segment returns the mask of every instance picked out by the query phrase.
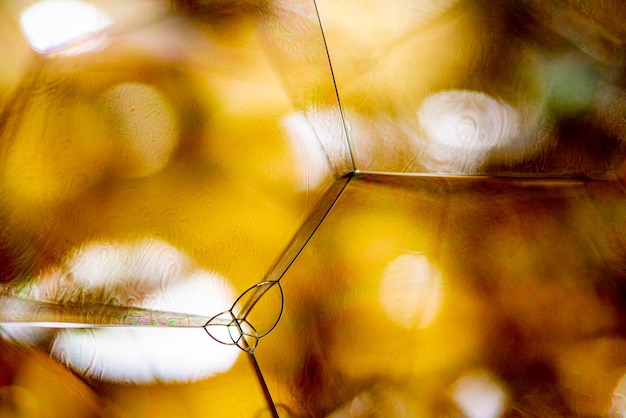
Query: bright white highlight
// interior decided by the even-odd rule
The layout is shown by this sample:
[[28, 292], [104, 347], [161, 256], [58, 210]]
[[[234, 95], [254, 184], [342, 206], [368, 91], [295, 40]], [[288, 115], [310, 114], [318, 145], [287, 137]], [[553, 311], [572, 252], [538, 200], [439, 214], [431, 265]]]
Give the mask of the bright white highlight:
[[[58, 334], [51, 351], [52, 355], [79, 373], [88, 377], [111, 381], [145, 383], [156, 381], [186, 381], [202, 379], [226, 371], [232, 367], [239, 353], [237, 348], [220, 344], [210, 338], [202, 328], [155, 328], [128, 329], [63, 330]], [[198, 271], [178, 283], [166, 285], [156, 296], [148, 298], [147, 303], [142, 303], [142, 307], [210, 316], [229, 307], [233, 300], [234, 293], [223, 280], [214, 274]]]
[[499, 382], [486, 371], [478, 370], [464, 376], [455, 382], [452, 388], [452, 398], [467, 418], [496, 418], [502, 416], [509, 398]]
[[145, 294], [159, 289], [167, 283], [190, 274], [195, 268], [191, 259], [176, 248], [163, 241], [150, 238], [132, 242], [93, 242], [85, 245], [73, 253], [66, 262], [66, 268], [74, 282], [74, 286], [87, 291], [101, 290], [105, 294], [114, 294], [128, 298], [134, 298], [140, 294]]
[[[338, 139], [332, 136], [335, 132], [330, 132], [326, 129], [322, 129], [321, 133], [331, 137], [325, 138], [319, 138], [312, 124], [312, 120], [303, 112], [298, 112], [285, 117], [282, 121], [283, 128], [291, 142], [290, 146], [295, 159], [296, 168], [295, 173], [295, 178], [296, 188], [301, 191], [311, 190], [319, 187], [328, 179], [331, 172], [331, 168], [327, 157], [321, 142], [332, 143]], [[317, 121], [324, 125], [337, 122], [333, 120], [324, 121], [323, 115], [317, 115]]]
[[442, 297], [442, 282], [439, 272], [436, 267], [432, 265], [426, 257], [420, 254], [405, 254], [391, 261], [384, 270], [381, 285], [379, 291], [379, 301], [386, 314], [396, 323], [406, 328], [418, 327], [423, 328], [431, 324], [440, 308]]
[[535, 146], [524, 141], [520, 134], [521, 116], [517, 110], [503, 101], [475, 91], [457, 91], [453, 90], [431, 95], [424, 100], [417, 114], [421, 128], [425, 134], [426, 156], [424, 163], [431, 169], [438, 172], [476, 173], [489, 159], [494, 160], [515, 161], [533, 154], [530, 152]]
[[23, 11], [20, 18], [21, 27], [25, 38], [31, 47], [40, 54], [66, 55], [74, 55], [98, 49], [103, 45], [105, 38], [103, 33], [113, 22], [111, 18], [96, 6], [76, 0], [48, 0], [38, 2]]
[[[221, 275], [201, 269], [183, 252], [161, 240], [146, 238], [132, 242], [92, 242], [71, 253], [62, 265], [39, 277], [20, 296], [40, 300], [62, 303], [108, 303], [203, 316], [209, 319], [218, 313], [229, 309], [236, 297], [233, 287]], [[50, 354], [79, 374], [92, 378], [117, 382], [149, 383], [156, 381], [190, 381], [206, 378], [230, 369], [238, 357], [240, 349], [215, 342], [202, 328], [167, 328], [163, 327], [139, 328], [62, 329], [54, 334], [54, 330], [23, 326], [9, 327], [0, 328], [0, 335], [30, 344], [42, 344], [54, 337]]]

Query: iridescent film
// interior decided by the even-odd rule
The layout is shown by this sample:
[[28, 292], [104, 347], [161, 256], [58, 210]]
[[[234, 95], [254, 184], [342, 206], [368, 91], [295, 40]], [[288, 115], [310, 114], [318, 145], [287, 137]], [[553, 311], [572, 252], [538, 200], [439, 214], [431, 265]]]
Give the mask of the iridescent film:
[[626, 6], [619, 1], [436, 0], [10, 0], [0, 5], [0, 417], [304, 417], [626, 417], [626, 242], [622, 236], [626, 222], [626, 100], [624, 60]]

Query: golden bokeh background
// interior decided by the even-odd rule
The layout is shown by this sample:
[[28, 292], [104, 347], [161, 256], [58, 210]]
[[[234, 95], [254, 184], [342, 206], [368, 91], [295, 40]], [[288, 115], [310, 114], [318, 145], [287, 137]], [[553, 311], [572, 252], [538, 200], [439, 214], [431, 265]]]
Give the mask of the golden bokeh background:
[[[49, 302], [153, 307], [212, 317], [235, 302], [222, 295], [239, 295], [263, 280], [279, 280], [285, 297], [282, 318], [253, 353], [281, 417], [433, 417], [624, 416], [626, 412], [626, 268], [624, 167], [626, 122], [623, 19], [626, 9], [619, 1], [353, 0], [162, 0], [144, 1], [12, 0], [0, 4], [0, 276], [2, 294]], [[222, 363], [208, 335], [205, 359], [174, 333], [148, 337], [92, 331], [15, 328], [2, 319], [0, 334], [0, 417], [259, 417], [271, 415], [249, 355], [233, 345]], [[268, 297], [255, 308], [255, 318], [273, 318], [282, 302]], [[92, 340], [94, 360], [83, 367], [78, 359]], [[308, 235], [335, 202], [310, 241]]]

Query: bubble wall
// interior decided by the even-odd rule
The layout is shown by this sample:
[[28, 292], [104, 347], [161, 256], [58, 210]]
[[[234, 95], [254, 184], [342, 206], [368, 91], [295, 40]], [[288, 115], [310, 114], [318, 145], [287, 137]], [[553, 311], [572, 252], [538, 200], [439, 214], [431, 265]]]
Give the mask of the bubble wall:
[[0, 417], [140, 418], [146, 417], [351, 417], [626, 417], [626, 137], [625, 6], [619, 0], [388, 0], [10, 0], [0, 5]]

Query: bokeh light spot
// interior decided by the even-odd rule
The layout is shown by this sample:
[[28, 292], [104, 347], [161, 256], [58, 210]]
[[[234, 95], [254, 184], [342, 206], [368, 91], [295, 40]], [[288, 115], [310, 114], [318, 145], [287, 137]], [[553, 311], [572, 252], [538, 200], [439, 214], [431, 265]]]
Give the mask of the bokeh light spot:
[[[220, 275], [200, 268], [185, 254], [175, 247], [161, 240], [147, 237], [133, 242], [95, 241], [71, 253], [62, 265], [37, 280], [28, 296], [56, 303], [111, 303], [177, 313], [210, 317], [228, 308], [236, 297], [231, 283]], [[29, 327], [41, 339], [46, 337], [52, 340], [51, 355], [79, 374], [94, 379], [119, 382], [152, 383], [156, 381], [194, 381], [225, 372], [233, 366], [240, 350], [222, 344], [208, 337], [202, 328], [170, 328], [156, 327], [78, 329], [64, 329], [51, 336], [48, 330]], [[34, 337], [12, 333], [14, 339]]]
[[134, 83], [120, 83], [104, 93], [103, 98], [106, 109], [110, 109], [117, 129], [115, 132], [120, 141], [118, 145], [121, 153], [120, 158], [120, 171], [126, 175], [139, 177], [154, 174], [166, 166], [177, 143], [179, 128], [176, 114], [169, 100], [154, 87], [147, 84], [132, 82]]
[[287, 116], [282, 120], [282, 124], [290, 141], [291, 150], [295, 158], [295, 168], [294, 179], [297, 190], [305, 191], [317, 188], [323, 184], [325, 180], [329, 179], [331, 172], [331, 168], [329, 164], [328, 158], [314, 129], [307, 115], [303, 112], [298, 112]]
[[441, 278], [437, 269], [429, 261], [426, 257], [420, 254], [411, 253], [400, 256], [390, 262], [385, 268], [379, 292], [379, 302], [386, 313], [393, 321], [406, 328], [417, 326], [421, 328], [428, 326], [434, 319], [440, 307], [443, 293]]
[[[427, 153], [431, 160], [425, 163], [433, 170], [443, 172], [469, 172], [485, 163], [494, 148], [511, 147], [511, 154], [515, 154], [511, 142], [519, 140], [520, 116], [515, 108], [504, 102], [480, 92], [459, 90], [451, 90], [432, 95], [425, 99], [418, 112], [419, 123], [427, 138], [428, 149]], [[510, 156], [519, 158], [520, 154]]]
[[97, 7], [88, 3], [74, 0], [50, 0], [37, 2], [23, 11], [20, 18], [22, 32], [28, 43], [35, 51], [41, 54], [64, 55], [76, 55], [101, 48], [105, 42], [104, 30], [112, 24], [113, 20], [105, 13]]
[[487, 372], [483, 370], [477, 370], [465, 375], [455, 382], [452, 388], [452, 398], [457, 405], [463, 412], [465, 417], [472, 418], [496, 418], [502, 416], [506, 406], [508, 397], [505, 391], [499, 382]]

